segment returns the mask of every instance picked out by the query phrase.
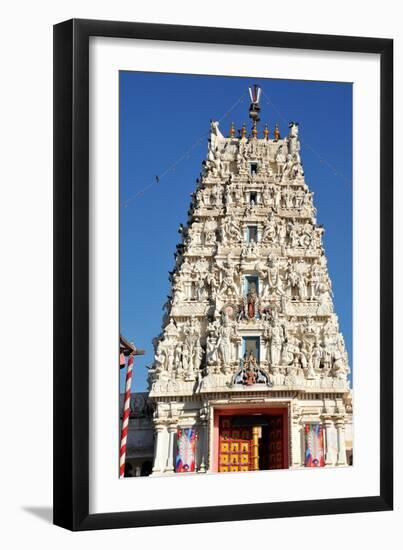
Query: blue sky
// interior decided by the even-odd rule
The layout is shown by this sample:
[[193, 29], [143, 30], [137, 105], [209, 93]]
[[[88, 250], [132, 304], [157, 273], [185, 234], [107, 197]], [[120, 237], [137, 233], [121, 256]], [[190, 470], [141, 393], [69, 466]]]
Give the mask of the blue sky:
[[[307, 184], [314, 193], [314, 203], [318, 211], [318, 222], [325, 226], [324, 242], [330, 276], [333, 284], [335, 308], [352, 363], [352, 84], [230, 77], [127, 72], [120, 72], [120, 330], [124, 336], [147, 353], [135, 359], [133, 391], [146, 391], [147, 366], [153, 363], [152, 338], [160, 333], [163, 305], [169, 292], [168, 271], [173, 270], [175, 246], [179, 242], [178, 225], [186, 222], [190, 199], [207, 150], [209, 121], [219, 119], [236, 104], [235, 108], [220, 123], [221, 131], [227, 136], [231, 121], [239, 129], [245, 121], [249, 129], [247, 87], [256, 83], [262, 87], [260, 133], [267, 122], [271, 131], [277, 121], [282, 135], [287, 134], [287, 121], [298, 121], [300, 126], [301, 154]], [[155, 184], [155, 175], [162, 176], [159, 184]], [[121, 389], [125, 374], [121, 371]], [[135, 195], [148, 187], [143, 194]]]

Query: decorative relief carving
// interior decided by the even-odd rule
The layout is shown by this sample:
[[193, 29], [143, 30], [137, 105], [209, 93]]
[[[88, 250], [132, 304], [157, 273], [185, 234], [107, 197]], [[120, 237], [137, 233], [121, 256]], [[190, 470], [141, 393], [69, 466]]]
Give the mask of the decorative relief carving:
[[[152, 394], [162, 394], [216, 391], [233, 391], [234, 386], [246, 388], [257, 385], [267, 388], [347, 390], [348, 386], [348, 358], [333, 307], [333, 295], [322, 243], [323, 228], [316, 223], [313, 195], [307, 187], [301, 162], [298, 123], [290, 123], [288, 136], [283, 139], [247, 139], [245, 131], [240, 138], [224, 138], [217, 122], [212, 122], [207, 157], [192, 201], [188, 224], [180, 227], [182, 239], [175, 254], [175, 266], [170, 275], [171, 293], [164, 307], [163, 332], [155, 340], [155, 360], [149, 371], [149, 381]], [[255, 347], [253, 352], [244, 352], [252, 339]]]

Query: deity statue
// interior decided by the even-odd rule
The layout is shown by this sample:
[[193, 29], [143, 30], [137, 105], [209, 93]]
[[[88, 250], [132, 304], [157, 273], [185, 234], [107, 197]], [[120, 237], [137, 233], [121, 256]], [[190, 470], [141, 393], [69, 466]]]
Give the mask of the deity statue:
[[173, 294], [173, 298], [172, 302], [174, 306], [187, 298], [185, 290], [185, 282], [181, 280], [178, 274], [174, 274], [172, 288]]
[[270, 357], [271, 365], [275, 367], [278, 366], [280, 362], [282, 346], [284, 337], [283, 336], [283, 328], [278, 320], [277, 316], [275, 316], [268, 331], [269, 335], [270, 343]]
[[223, 244], [225, 245], [229, 243], [238, 242], [241, 240], [241, 232], [239, 226], [235, 220], [232, 216], [228, 216], [223, 223], [221, 230], [222, 240]]
[[193, 316], [188, 323], [184, 328], [183, 332], [185, 336], [185, 342], [183, 347], [182, 356], [182, 362], [183, 368], [186, 372], [186, 380], [194, 380], [194, 356], [196, 344], [199, 338], [200, 331], [195, 318]]
[[227, 184], [225, 188], [225, 203], [227, 207], [231, 206], [233, 202], [233, 191], [234, 189], [232, 184], [231, 183], [231, 179]]
[[255, 318], [257, 313], [258, 305], [259, 301], [257, 291], [256, 284], [253, 282], [251, 282], [246, 296], [244, 299], [244, 314], [245, 318], [250, 320]]
[[315, 372], [316, 373], [320, 373], [320, 365], [322, 357], [322, 353], [319, 344], [315, 341], [314, 347], [312, 351], [312, 358], [313, 368]]
[[321, 227], [316, 227], [318, 228], [315, 228], [312, 234], [312, 242], [311, 244], [312, 248], [317, 249], [321, 247], [322, 241], [322, 236], [325, 230]]
[[200, 341], [198, 338], [194, 351], [194, 368], [195, 372], [199, 371], [201, 366], [204, 353], [204, 351], [200, 343]]
[[283, 195], [284, 199], [284, 205], [286, 209], [292, 209], [294, 205], [293, 198], [293, 194], [290, 190], [289, 188], [286, 188]]
[[281, 364], [286, 365], [291, 365], [294, 361], [294, 347], [289, 338], [286, 338], [283, 344], [281, 355]]
[[279, 209], [281, 205], [281, 191], [279, 187], [276, 187], [273, 192], [273, 209], [277, 212]]
[[299, 348], [299, 360], [304, 373], [306, 373], [308, 367], [308, 363], [306, 349], [303, 342], [300, 342]]
[[296, 223], [289, 225], [289, 233], [290, 247], [292, 248], [296, 248], [299, 244], [299, 234], [298, 229]]
[[181, 344], [180, 344], [175, 347], [174, 365], [176, 370], [181, 370], [182, 368], [182, 349], [183, 349]]
[[215, 196], [215, 205], [218, 209], [219, 208], [223, 205], [222, 204], [223, 193], [220, 185], [216, 185], [213, 189], [212, 192], [214, 198]]
[[222, 314], [221, 325], [218, 330], [218, 334], [219, 336], [217, 344], [218, 346], [219, 357], [225, 370], [229, 366], [231, 359], [231, 338], [233, 330], [228, 316], [225, 310]]
[[181, 265], [180, 270], [180, 274], [184, 276], [185, 277], [190, 277], [190, 276], [192, 273], [192, 266], [190, 265], [189, 258], [185, 257]]
[[158, 373], [163, 371], [164, 370], [165, 370], [166, 357], [164, 351], [160, 348], [157, 352], [154, 357], [155, 361], [156, 372]]
[[307, 222], [302, 226], [299, 242], [300, 246], [306, 248], [310, 247], [312, 241], [313, 227], [311, 223]]
[[283, 145], [280, 145], [277, 152], [275, 159], [275, 160], [277, 164], [277, 175], [281, 177], [282, 177], [284, 169], [286, 158], [284, 153], [284, 149]]
[[286, 161], [282, 174], [282, 180], [286, 179], [288, 177], [289, 179], [292, 175], [292, 171], [294, 163], [293, 159], [291, 154], [287, 154]]
[[342, 380], [346, 380], [349, 370], [347, 366], [346, 354], [339, 351], [337, 351], [334, 356], [334, 359], [332, 369], [332, 374], [337, 378]]
[[206, 274], [202, 272], [200, 272], [196, 275], [195, 286], [195, 299], [198, 301], [204, 301], [207, 297], [206, 289], [205, 286]]
[[282, 295], [283, 293], [282, 285], [282, 281], [280, 276], [280, 272], [279, 268], [278, 261], [274, 256], [270, 254], [267, 261], [267, 266], [266, 277], [267, 287], [270, 293], [276, 293]]
[[289, 131], [288, 138], [287, 138], [289, 154], [294, 155], [295, 153], [299, 153], [300, 149], [299, 134], [299, 127], [298, 123], [293, 122], [289, 122]]
[[291, 299], [295, 299], [298, 291], [298, 287], [299, 275], [295, 269], [294, 265], [291, 259], [288, 262], [286, 278], [288, 285], [289, 290], [290, 288], [290, 295]]
[[238, 183], [235, 187], [234, 196], [235, 194], [235, 203], [238, 205], [242, 205], [244, 201], [244, 199], [242, 191], [242, 188]]
[[257, 366], [256, 359], [253, 354], [254, 353], [250, 352], [249, 355], [244, 362], [244, 366], [246, 363], [246, 367], [244, 371], [244, 384], [247, 385], [252, 385], [256, 384], [257, 380]]
[[272, 215], [269, 215], [268, 220], [263, 231], [262, 240], [264, 242], [274, 243], [276, 239], [277, 234], [277, 230], [276, 223], [274, 220]]
[[174, 365], [174, 347], [175, 346], [171, 345], [167, 348], [166, 355], [167, 353], [167, 370], [170, 374], [172, 372]]
[[322, 375], [325, 377], [329, 375], [332, 367], [332, 354], [330, 350], [325, 346], [322, 350], [321, 365], [322, 363]]
[[223, 276], [220, 291], [223, 294], [230, 293], [236, 296], [238, 295], [238, 290], [237, 286], [235, 282], [235, 270], [229, 261], [227, 261], [222, 268]]
[[299, 273], [297, 283], [298, 292], [300, 300], [306, 300], [308, 296], [307, 295], [307, 286], [306, 282], [305, 275], [304, 273]]
[[218, 284], [214, 273], [212, 272], [207, 272], [205, 280], [206, 285], [208, 286], [210, 290], [209, 293], [209, 297], [211, 300], [215, 300], [217, 293], [218, 288]]
[[262, 199], [263, 205], [267, 207], [268, 206], [271, 204], [271, 194], [269, 188], [266, 186], [265, 186], [262, 193]]
[[210, 149], [207, 156], [207, 161], [206, 165], [207, 169], [211, 171], [211, 176], [217, 177], [221, 174], [222, 168], [222, 156], [220, 151], [216, 148], [217, 149]]
[[203, 190], [202, 201], [204, 206], [207, 207], [211, 205], [211, 189], [209, 188], [204, 188]]
[[205, 244], [208, 245], [214, 244], [216, 241], [216, 234], [217, 222], [213, 220], [207, 220], [205, 223], [204, 227], [205, 235]]
[[311, 266], [310, 275], [310, 289], [311, 299], [313, 300], [318, 297], [319, 291], [319, 287], [322, 283], [323, 279], [323, 270], [319, 263], [319, 262], [316, 258]]
[[313, 349], [314, 344], [310, 343], [304, 343], [305, 353], [307, 360], [306, 375], [307, 379], [311, 379], [311, 380], [316, 378], [316, 374], [314, 369], [313, 356]]
[[214, 365], [216, 364], [218, 360], [217, 351], [217, 338], [214, 332], [207, 337], [206, 346], [206, 361], [207, 365]]
[[294, 179], [300, 176], [304, 176], [304, 171], [301, 162], [300, 156], [298, 152], [294, 153], [292, 158], [293, 162], [292, 170], [292, 174], [291, 174]]
[[280, 219], [278, 223], [277, 231], [278, 237], [278, 241], [280, 246], [284, 246], [286, 241], [287, 231], [286, 223], [284, 219]]
[[312, 317], [308, 316], [302, 325], [302, 330], [304, 341], [317, 341], [318, 336], [319, 334], [319, 327], [314, 321]]
[[182, 355], [182, 368], [185, 372], [189, 372], [190, 354], [188, 346], [185, 345], [183, 348]]

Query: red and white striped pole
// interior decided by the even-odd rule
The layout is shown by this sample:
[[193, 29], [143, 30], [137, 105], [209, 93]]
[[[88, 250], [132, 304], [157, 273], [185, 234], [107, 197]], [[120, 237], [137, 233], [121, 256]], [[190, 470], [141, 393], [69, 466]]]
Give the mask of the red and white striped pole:
[[133, 367], [134, 363], [134, 359], [133, 355], [130, 355], [128, 360], [126, 376], [126, 381], [124, 402], [121, 435], [120, 447], [119, 462], [119, 477], [123, 479], [125, 471], [125, 466], [127, 443], [128, 430], [130, 410], [130, 404], [131, 390]]

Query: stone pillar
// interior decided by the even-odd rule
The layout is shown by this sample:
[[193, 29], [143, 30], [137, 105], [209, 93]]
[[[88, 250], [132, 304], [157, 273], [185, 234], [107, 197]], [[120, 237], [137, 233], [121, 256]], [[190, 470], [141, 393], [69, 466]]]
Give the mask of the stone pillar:
[[331, 440], [333, 427], [333, 423], [331, 418], [325, 418], [323, 422], [325, 433], [325, 466], [331, 466], [334, 464], [335, 458], [333, 454], [333, 448], [332, 450]]
[[343, 466], [347, 465], [346, 453], [345, 444], [345, 431], [344, 420], [337, 420], [336, 423], [337, 435], [338, 449], [337, 462], [337, 466]]
[[162, 473], [164, 470], [164, 453], [166, 434], [166, 426], [162, 424], [156, 424], [155, 427], [156, 439], [155, 439], [154, 462], [152, 473], [157, 475]]
[[208, 422], [209, 416], [208, 403], [204, 402], [199, 412], [199, 436], [197, 440], [197, 446], [196, 450], [199, 461], [198, 466], [198, 472], [203, 473], [207, 471], [208, 467], [209, 444], [208, 435]]
[[214, 409], [210, 407], [209, 412], [207, 419], [206, 432], [206, 440], [205, 438], [206, 445], [205, 449], [206, 463], [207, 472], [212, 472], [215, 465], [214, 454]]
[[207, 431], [207, 421], [202, 421], [199, 426], [199, 436], [197, 440], [197, 445], [199, 445], [198, 453], [199, 459], [198, 472], [202, 473], [206, 472], [206, 455], [208, 451], [207, 447], [208, 443], [206, 435]]
[[291, 445], [291, 463], [293, 467], [301, 467], [303, 464], [301, 442], [301, 423], [300, 421], [301, 417], [299, 409], [294, 407], [291, 411], [291, 439], [290, 437]]
[[175, 450], [174, 448], [175, 436], [177, 429], [176, 424], [171, 424], [168, 428], [168, 445], [166, 463], [165, 473], [174, 473], [174, 460]]

